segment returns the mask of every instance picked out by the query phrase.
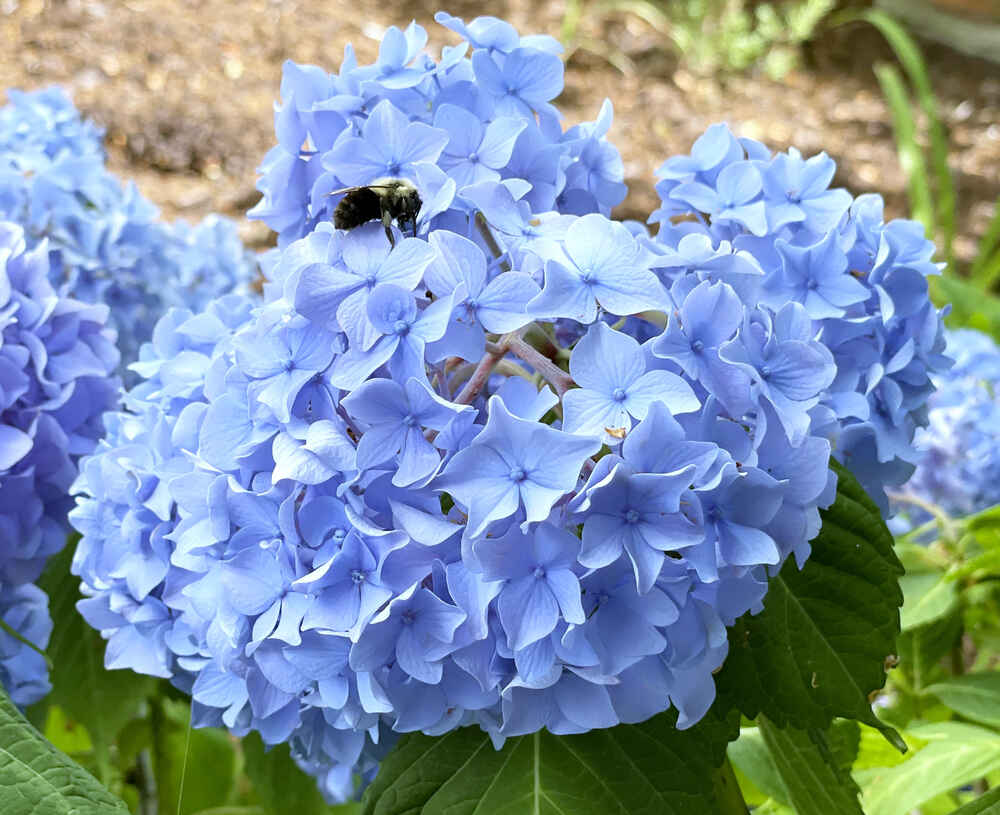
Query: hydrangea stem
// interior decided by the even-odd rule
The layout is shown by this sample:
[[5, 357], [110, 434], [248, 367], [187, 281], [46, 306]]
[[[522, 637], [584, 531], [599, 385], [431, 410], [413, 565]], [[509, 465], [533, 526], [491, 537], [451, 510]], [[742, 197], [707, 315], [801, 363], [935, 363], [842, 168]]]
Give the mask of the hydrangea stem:
[[482, 390], [494, 367], [506, 353], [506, 349], [500, 344], [489, 343], [485, 352], [472, 374], [459, 393], [452, 401], [458, 404], [471, 404]]
[[539, 351], [525, 341], [518, 335], [508, 335], [495, 345], [487, 342], [487, 353], [504, 352], [509, 352], [530, 365], [553, 387], [560, 399], [564, 394], [574, 383], [570, 375], [556, 365]]
[[501, 267], [504, 272], [510, 271], [511, 267], [507, 261], [502, 259], [506, 253], [501, 249], [492, 232], [486, 219], [481, 212], [476, 211], [475, 220], [476, 227], [493, 256], [499, 261]]

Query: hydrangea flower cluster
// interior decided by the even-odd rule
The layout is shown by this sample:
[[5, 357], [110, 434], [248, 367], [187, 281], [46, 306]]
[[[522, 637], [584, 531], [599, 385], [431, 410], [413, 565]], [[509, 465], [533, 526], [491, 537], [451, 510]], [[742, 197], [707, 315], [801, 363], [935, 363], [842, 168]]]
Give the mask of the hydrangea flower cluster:
[[68, 531], [66, 515], [72, 503], [69, 493], [79, 456], [93, 451], [102, 430], [100, 415], [116, 403], [118, 383], [113, 374], [119, 360], [112, 331], [106, 327], [108, 307], [88, 304], [60, 296], [49, 281], [48, 253], [44, 244], [28, 251], [20, 226], [0, 220], [0, 618], [5, 624], [0, 631], [0, 682], [17, 705], [25, 706], [41, 698], [49, 690], [45, 660], [40, 653], [10, 633], [11, 629], [39, 648], [45, 648], [51, 631], [46, 595], [32, 583], [41, 573], [45, 560], [64, 546]]
[[[912, 498], [939, 508], [951, 517], [962, 517], [1000, 503], [1000, 399], [996, 393], [1000, 377], [1000, 348], [989, 336], [972, 329], [947, 331], [947, 352], [956, 362], [951, 369], [934, 377], [937, 390], [928, 401], [928, 425], [917, 432], [916, 443], [920, 456], [915, 472], [903, 491], [903, 499]], [[929, 519], [929, 515], [913, 505], [900, 503], [901, 515], [894, 519], [894, 532], [906, 532], [913, 523]]]
[[257, 272], [254, 254], [244, 249], [233, 222], [213, 215], [196, 225], [164, 223], [157, 218], [157, 209], [130, 183], [124, 186], [106, 169], [101, 130], [83, 118], [60, 89], [51, 88], [31, 93], [8, 90], [9, 104], [0, 110], [0, 218], [21, 224], [30, 247], [46, 239], [50, 254], [50, 280], [63, 292], [81, 300], [109, 304], [124, 362], [134, 360], [151, 327], [169, 306], [203, 307], [205, 303], [237, 286], [246, 286]]
[[508, 22], [484, 16], [469, 23], [440, 11], [434, 19], [464, 39], [458, 45], [445, 47], [437, 63], [424, 52], [428, 33], [414, 22], [403, 31], [393, 26], [385, 32], [376, 63], [359, 67], [352, 47], [348, 44], [339, 74], [332, 75], [320, 67], [285, 62], [275, 120], [278, 143], [266, 154], [257, 186], [264, 196], [248, 216], [262, 220], [276, 232], [281, 248], [330, 220], [339, 198], [329, 193], [384, 177], [401, 177], [415, 182], [424, 198], [420, 224], [446, 221], [445, 212], [458, 224], [468, 209], [454, 200], [472, 190], [490, 190], [501, 182], [519, 204], [496, 229], [533, 229], [525, 214], [555, 211], [568, 214], [609, 213], [626, 195], [623, 164], [617, 149], [604, 138], [612, 122], [612, 104], [606, 99], [597, 119], [562, 132], [559, 112], [551, 103], [563, 90], [562, 46], [548, 35], [521, 36]]
[[[808, 319], [804, 328], [833, 353], [837, 374], [816, 403], [808, 406], [811, 426], [830, 439], [835, 456], [851, 470], [886, 515], [889, 511], [885, 487], [902, 485], [912, 474], [918, 454], [913, 442], [916, 429], [927, 424], [927, 398], [933, 390], [932, 373], [948, 368], [941, 316], [929, 300], [927, 278], [941, 270], [932, 260], [935, 250], [919, 223], [902, 219], [884, 223], [882, 197], [868, 194], [853, 199], [845, 189], [829, 189], [836, 163], [824, 153], [805, 159], [794, 149], [774, 155], [757, 141], [736, 138], [724, 124], [711, 127], [694, 145], [690, 155], [671, 158], [659, 169], [661, 206], [649, 220], [660, 224], [655, 246], [662, 257], [653, 265], [662, 282], [678, 290], [673, 303], [684, 313], [691, 268], [712, 280], [727, 281], [746, 303], [760, 303], [776, 311], [789, 302], [800, 303]], [[767, 379], [782, 375], [762, 345], [756, 356], [758, 370], [774, 369]], [[779, 397], [776, 407], [793, 392], [758, 380], [754, 389]], [[722, 353], [728, 375], [747, 360]], [[725, 329], [713, 320], [713, 330], [728, 335], [737, 327], [732, 318]]]
[[[610, 117], [557, 134], [551, 101], [562, 84], [551, 40], [520, 36], [501, 20], [437, 18], [466, 39], [434, 64], [422, 54], [422, 28], [387, 31], [377, 65], [358, 68], [349, 50], [340, 76], [287, 65], [277, 117], [280, 144], [264, 161], [264, 203], [255, 211], [282, 234], [261, 306], [233, 294], [199, 313], [175, 308], [160, 321], [134, 369], [145, 379], [126, 396], [127, 412], [108, 415], [106, 442], [83, 464], [72, 522], [83, 535], [72, 567], [84, 584], [80, 611], [108, 640], [107, 665], [165, 677], [192, 695], [195, 724], [259, 731], [266, 743], [286, 742], [331, 798], [347, 798], [372, 777], [397, 733], [479, 726], [496, 741], [545, 728], [560, 735], [638, 721], [674, 706], [680, 728], [696, 723], [714, 701], [713, 673], [727, 657], [727, 625], [762, 606], [768, 579], [792, 554], [801, 566], [836, 488], [828, 460], [835, 445], [855, 467], [869, 431], [873, 442], [868, 481], [882, 484], [874, 442], [894, 441], [914, 425], [929, 387], [919, 376], [940, 363], [940, 324], [926, 297], [927, 247], [908, 226], [883, 226], [876, 202], [825, 190], [833, 171], [828, 158], [779, 157], [714, 127], [689, 156], [667, 161], [658, 238], [605, 216], [621, 191], [617, 153], [603, 139]], [[388, 175], [413, 179], [424, 201], [414, 236], [375, 221], [347, 231], [332, 228], [330, 190]], [[788, 188], [784, 207], [765, 198], [763, 176]], [[880, 411], [883, 398], [911, 424], [899, 431]]]

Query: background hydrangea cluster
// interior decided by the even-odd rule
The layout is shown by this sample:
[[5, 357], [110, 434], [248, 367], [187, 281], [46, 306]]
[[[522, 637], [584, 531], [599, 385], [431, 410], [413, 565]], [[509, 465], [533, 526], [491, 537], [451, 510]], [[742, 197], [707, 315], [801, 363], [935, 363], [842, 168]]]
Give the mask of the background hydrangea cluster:
[[[280, 254], [269, 264], [265, 306], [233, 294], [198, 312], [175, 308], [161, 320], [134, 369], [145, 379], [126, 395], [127, 411], [107, 417], [107, 440], [83, 465], [73, 523], [83, 536], [72, 567], [83, 579], [82, 613], [108, 640], [107, 665], [165, 677], [192, 694], [195, 724], [259, 731], [266, 743], [286, 742], [331, 798], [347, 797], [372, 776], [397, 733], [479, 725], [496, 740], [538, 730], [571, 733], [643, 720], [673, 705], [681, 728], [698, 721], [714, 700], [713, 674], [727, 654], [726, 625], [762, 605], [768, 577], [793, 553], [801, 566], [836, 486], [827, 464], [833, 449], [877, 492], [906, 469], [932, 371], [944, 364], [940, 318], [926, 299], [931, 247], [911, 223], [883, 224], [879, 200], [829, 189], [832, 160], [778, 154], [714, 126], [687, 155], [664, 164], [658, 236], [605, 217], [624, 194], [619, 154], [605, 139], [611, 112], [562, 133], [552, 102], [562, 88], [562, 67], [550, 38], [524, 37], [493, 17], [465, 22], [440, 13], [437, 20], [464, 37], [435, 63], [422, 53], [427, 37], [418, 25], [387, 31], [377, 64], [358, 67], [349, 48], [340, 75], [288, 64], [276, 119], [279, 143], [264, 161], [258, 216], [279, 232]], [[329, 225], [335, 189], [388, 175], [412, 179], [424, 201], [414, 237], [371, 223], [344, 233]]]
[[0, 619], [5, 624], [0, 633], [0, 682], [17, 705], [26, 706], [49, 692], [45, 658], [22, 640], [44, 649], [52, 629], [45, 593], [33, 585], [47, 558], [64, 547], [68, 532], [66, 515], [72, 503], [69, 493], [79, 456], [91, 452], [102, 432], [101, 414], [116, 404], [118, 383], [113, 374], [119, 361], [114, 332], [107, 328], [108, 308], [61, 296], [49, 282], [49, 257], [44, 243], [28, 251], [21, 227], [0, 220]]
[[193, 226], [180, 221], [170, 224], [158, 220], [156, 207], [143, 197], [131, 182], [124, 185], [106, 169], [101, 130], [82, 117], [60, 88], [50, 88], [30, 93], [8, 90], [9, 104], [0, 110], [0, 218], [21, 224], [30, 247], [46, 239], [50, 254], [50, 279], [59, 290], [86, 302], [106, 303], [111, 309], [111, 320], [118, 333], [123, 362], [135, 360], [140, 344], [148, 339], [151, 325], [171, 306], [203, 307], [208, 301], [238, 286], [246, 286], [256, 273], [255, 257], [243, 247], [233, 222], [214, 215]]
[[956, 361], [952, 368], [935, 376], [936, 391], [928, 401], [928, 425], [917, 432], [916, 443], [920, 456], [915, 472], [902, 491], [901, 513], [891, 521], [895, 531], [902, 534], [917, 523], [930, 519], [930, 515], [909, 501], [914, 500], [937, 507], [951, 517], [963, 517], [1000, 503], [1000, 399], [996, 393], [1000, 377], [1000, 348], [989, 336], [972, 329], [947, 331], [947, 352]]

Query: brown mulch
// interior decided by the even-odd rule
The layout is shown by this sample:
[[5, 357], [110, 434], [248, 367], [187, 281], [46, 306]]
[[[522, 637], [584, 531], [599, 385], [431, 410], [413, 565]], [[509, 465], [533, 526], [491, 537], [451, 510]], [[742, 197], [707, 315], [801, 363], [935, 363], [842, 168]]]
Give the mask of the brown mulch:
[[[255, 166], [274, 140], [272, 113], [284, 59], [337, 69], [346, 42], [353, 42], [362, 62], [374, 59], [383, 27], [416, 19], [430, 31], [432, 52], [457, 38], [432, 22], [436, 4], [395, 0], [346, 2], [185, 0], [0, 0], [0, 87], [33, 88], [57, 82], [68, 88], [79, 108], [107, 129], [111, 167], [131, 179], [168, 215], [196, 219], [214, 210], [238, 217], [256, 201]], [[776, 149], [795, 144], [807, 155], [826, 149], [839, 163], [837, 182], [857, 192], [882, 191], [892, 215], [906, 214], [905, 180], [897, 159], [889, 115], [870, 67], [892, 55], [877, 33], [860, 25], [833, 30], [806, 46], [802, 66], [778, 83], [757, 74], [700, 77], [682, 67], [662, 35], [636, 19], [620, 15], [586, 16], [580, 33], [627, 57], [632, 66], [623, 73], [599, 55], [581, 48], [568, 56], [565, 91], [559, 102], [569, 124], [593, 118], [606, 95], [615, 103], [615, 123], [610, 135], [623, 154], [631, 194], [615, 215], [640, 218], [654, 206], [654, 171], [666, 156], [688, 150], [693, 139], [714, 121], [728, 121], [739, 134], [762, 139]], [[969, 258], [1000, 194], [1000, 68], [927, 43], [923, 48], [950, 132], [952, 164], [959, 187], [959, 257]], [[510, 20], [523, 32], [559, 34], [564, 4], [512, 0], [489, 4], [488, 12]], [[264, 246], [270, 237], [262, 224], [244, 222], [241, 228], [248, 242]], [[450, 3], [450, 12], [468, 18], [488, 8], [472, 2]]]

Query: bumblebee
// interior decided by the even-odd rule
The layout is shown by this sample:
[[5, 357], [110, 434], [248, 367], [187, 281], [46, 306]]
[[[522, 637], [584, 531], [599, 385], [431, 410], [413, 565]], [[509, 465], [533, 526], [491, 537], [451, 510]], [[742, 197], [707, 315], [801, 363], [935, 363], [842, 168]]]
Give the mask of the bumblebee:
[[415, 185], [407, 179], [391, 177], [377, 179], [368, 185], [352, 187], [334, 191], [331, 195], [344, 194], [333, 214], [334, 226], [339, 229], [349, 230], [373, 220], [381, 220], [390, 244], [395, 245], [390, 226], [393, 220], [397, 221], [401, 229], [405, 229], [408, 222], [416, 235], [416, 219], [423, 202]]

